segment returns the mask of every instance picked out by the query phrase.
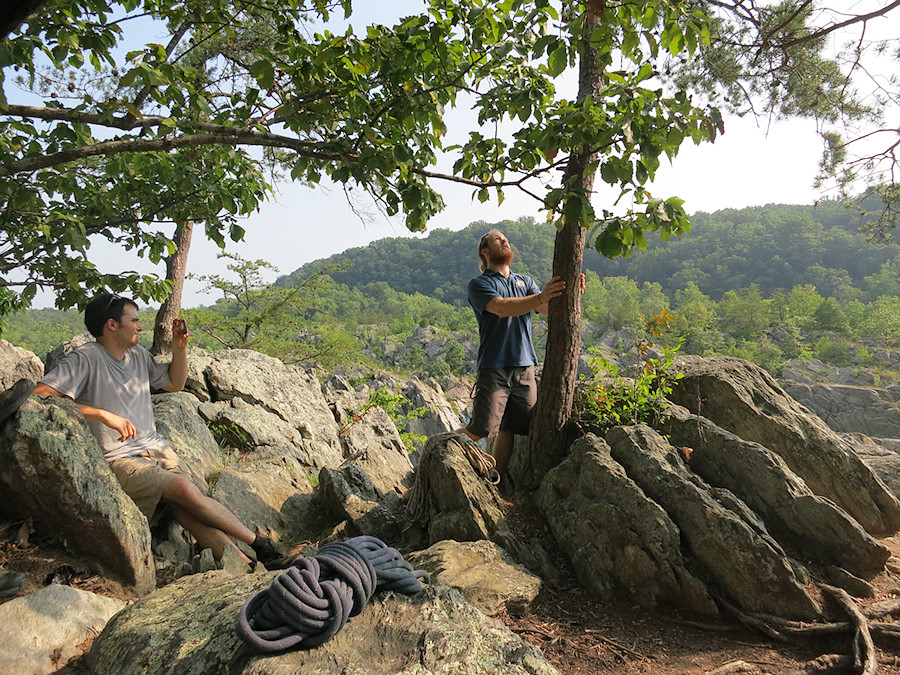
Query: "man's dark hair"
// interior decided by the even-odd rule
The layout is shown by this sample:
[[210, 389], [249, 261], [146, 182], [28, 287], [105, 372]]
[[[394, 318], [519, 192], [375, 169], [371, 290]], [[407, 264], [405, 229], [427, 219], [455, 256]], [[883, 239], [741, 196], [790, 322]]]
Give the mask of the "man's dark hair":
[[104, 293], [94, 298], [85, 308], [84, 322], [90, 334], [96, 338], [102, 337], [104, 327], [108, 318], [120, 322], [126, 305], [131, 305], [138, 309], [138, 305], [131, 299], [117, 294]]

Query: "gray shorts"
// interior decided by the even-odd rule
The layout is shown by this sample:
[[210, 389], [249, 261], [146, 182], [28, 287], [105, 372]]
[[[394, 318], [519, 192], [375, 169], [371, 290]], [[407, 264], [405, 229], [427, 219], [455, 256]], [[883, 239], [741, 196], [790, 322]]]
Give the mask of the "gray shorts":
[[152, 521], [163, 492], [171, 479], [177, 474], [190, 480], [190, 476], [179, 467], [179, 458], [171, 447], [165, 446], [158, 449], [144, 451], [138, 455], [114, 460], [110, 463], [110, 467], [125, 493], [133, 500], [144, 515]]
[[479, 437], [495, 436], [498, 430], [527, 436], [537, 396], [534, 366], [523, 367], [483, 369], [479, 371], [474, 390], [474, 398], [472, 418], [466, 428], [471, 433]]

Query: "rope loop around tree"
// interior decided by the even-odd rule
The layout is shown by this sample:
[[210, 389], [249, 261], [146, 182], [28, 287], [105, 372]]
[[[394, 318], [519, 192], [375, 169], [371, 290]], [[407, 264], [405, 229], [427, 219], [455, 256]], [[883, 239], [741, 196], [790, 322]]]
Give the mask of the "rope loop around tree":
[[377, 537], [361, 536], [345, 541], [326, 544], [316, 556], [297, 558], [290, 567], [272, 581], [271, 585], [250, 598], [242, 607], [236, 623], [236, 634], [257, 653], [275, 652], [297, 647], [311, 648], [325, 643], [341, 630], [350, 617], [358, 615], [376, 590], [393, 590], [409, 595], [417, 593], [422, 587], [419, 579], [429, 579], [426, 571], [413, 569], [397, 550], [388, 546]]

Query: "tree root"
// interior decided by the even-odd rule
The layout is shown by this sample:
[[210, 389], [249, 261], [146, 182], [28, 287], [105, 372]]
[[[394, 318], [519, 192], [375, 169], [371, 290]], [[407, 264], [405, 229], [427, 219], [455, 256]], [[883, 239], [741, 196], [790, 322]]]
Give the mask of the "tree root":
[[853, 667], [854, 673], [861, 675], [874, 675], [877, 669], [877, 660], [874, 643], [869, 629], [868, 620], [862, 613], [850, 595], [842, 589], [822, 584], [821, 588], [833, 598], [850, 617], [854, 626], [854, 633], [852, 641]]
[[776, 616], [745, 613], [720, 597], [715, 599], [744, 626], [781, 642], [788, 642], [795, 638], [815, 638], [824, 636], [851, 634], [851, 655], [825, 655], [807, 664], [805, 672], [825, 675], [850, 666], [854, 675], [874, 675], [877, 670], [877, 659], [875, 638], [887, 642], [900, 641], [900, 625], [892, 623], [872, 622], [870, 618], [879, 618], [900, 612], [900, 601], [886, 601], [872, 606], [866, 610], [861, 610], [851, 596], [842, 589], [820, 583], [823, 593], [835, 601], [840, 608], [849, 616], [850, 621], [822, 623], [809, 623], [784, 619]]

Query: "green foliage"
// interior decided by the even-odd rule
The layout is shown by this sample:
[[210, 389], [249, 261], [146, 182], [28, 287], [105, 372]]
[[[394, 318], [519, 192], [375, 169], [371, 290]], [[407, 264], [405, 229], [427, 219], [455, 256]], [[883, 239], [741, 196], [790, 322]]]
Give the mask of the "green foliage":
[[280, 359], [286, 363], [314, 360], [324, 366], [340, 362], [355, 346], [352, 336], [329, 325], [315, 335], [309, 333], [304, 318], [315, 310], [316, 295], [320, 287], [332, 282], [324, 271], [305, 280], [303, 284], [289, 289], [265, 283], [262, 276], [264, 270], [277, 270], [263, 260], [247, 261], [233, 254], [220, 254], [220, 258], [230, 259], [227, 268], [235, 278], [230, 279], [220, 275], [203, 275], [196, 278], [206, 283], [205, 291], [217, 291], [223, 297], [213, 306], [183, 312], [192, 328], [198, 329], [221, 347], [253, 349]]
[[818, 328], [828, 331], [833, 331], [839, 333], [846, 333], [849, 329], [849, 323], [838, 302], [832, 297], [827, 297], [821, 302], [815, 312], [813, 317]]
[[677, 381], [683, 377], [674, 364], [679, 346], [662, 348], [660, 358], [648, 356], [654, 345], [651, 339], [660, 336], [662, 328], [668, 328], [675, 318], [665, 309], [645, 323], [645, 336], [635, 343], [642, 364], [634, 368], [632, 377], [623, 377], [619, 372], [618, 366], [604, 358], [599, 349], [592, 347], [588, 349], [591, 376], [579, 391], [575, 404], [574, 418], [584, 427], [606, 429], [617, 425], [654, 424], [665, 417], [668, 404], [666, 398]]
[[[598, 284], [605, 278], [626, 277], [642, 288], [644, 283], [659, 284], [672, 302], [674, 292], [693, 282], [700, 292], [718, 302], [727, 291], [738, 291], [756, 283], [763, 297], [775, 298], [775, 292], [792, 293], [788, 315], [810, 319], [822, 297], [821, 290], [812, 286], [811, 268], [843, 269], [855, 288], [865, 292], [867, 302], [879, 297], [871, 293], [880, 269], [896, 256], [891, 246], [870, 243], [858, 229], [863, 221], [838, 203], [825, 201], [816, 207], [776, 205], [693, 214], [691, 236], [660, 243], [651, 240], [642, 255], [608, 261], [593, 250], [585, 250], [586, 293], [582, 300], [586, 319], [596, 322], [607, 303]], [[434, 230], [426, 239], [388, 238], [305, 265], [276, 283], [287, 286], [297, 283], [324, 264], [342, 266], [331, 275], [337, 283], [352, 289], [383, 282], [395, 291], [411, 295], [416, 293], [467, 309], [465, 291], [468, 281], [478, 274], [475, 247], [482, 234], [495, 226], [507, 234], [516, 256], [513, 267], [542, 284], [549, 279], [556, 230], [527, 217], [492, 224], [478, 221], [458, 231]], [[800, 286], [806, 298], [794, 297], [792, 289]]]
[[52, 309], [24, 311], [6, 319], [2, 336], [13, 344], [29, 350], [42, 358], [55, 347], [78, 334], [86, 332], [82, 314], [76, 311], [63, 311]]
[[208, 427], [220, 449], [229, 449], [241, 451], [251, 450], [253, 448], [252, 439], [250, 435], [233, 421], [213, 421], [208, 424]]
[[722, 353], [751, 361], [762, 367], [774, 376], [779, 375], [784, 365], [785, 357], [781, 349], [765, 336], [755, 341], [738, 341], [731, 339], [725, 343]]
[[836, 366], [846, 366], [851, 364], [851, 351], [848, 345], [841, 342], [837, 342], [828, 336], [822, 336], [814, 341], [813, 346], [813, 352], [815, 357], [829, 364]]
[[351, 414], [349, 419], [339, 430], [339, 434], [345, 434], [353, 424], [360, 422], [372, 408], [379, 407], [385, 411], [394, 423], [407, 452], [412, 452], [419, 446], [423, 446], [427, 438], [423, 435], [412, 433], [409, 429], [409, 423], [425, 414], [428, 409], [424, 406], [416, 408], [411, 407], [408, 400], [401, 393], [391, 392], [386, 386], [376, 389], [372, 389], [363, 405]]

